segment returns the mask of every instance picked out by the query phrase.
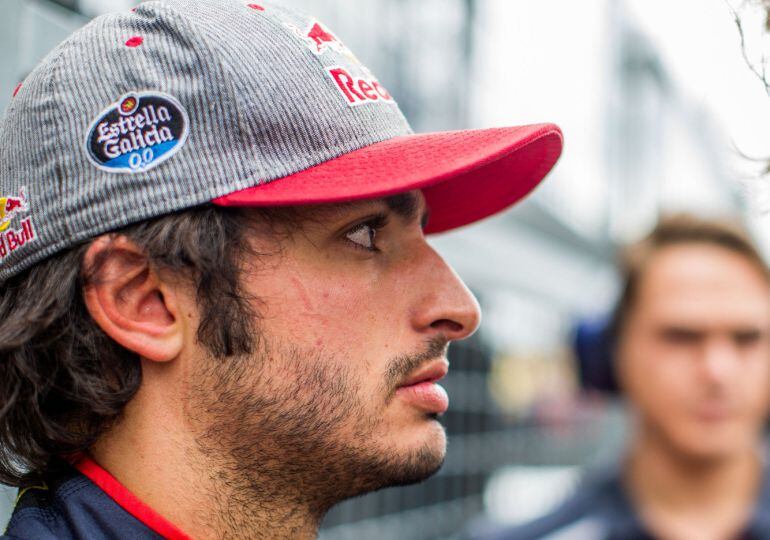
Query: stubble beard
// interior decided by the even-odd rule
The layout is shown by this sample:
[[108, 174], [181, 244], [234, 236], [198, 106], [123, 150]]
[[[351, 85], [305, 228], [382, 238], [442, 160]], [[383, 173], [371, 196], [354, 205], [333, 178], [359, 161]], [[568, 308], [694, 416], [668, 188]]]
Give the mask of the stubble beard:
[[[206, 369], [196, 377], [189, 409], [190, 423], [200, 425], [196, 449], [204, 456], [209, 479], [222, 487], [221, 511], [234, 524], [238, 514], [267, 509], [267, 505], [281, 505], [287, 512], [304, 513], [318, 524], [329, 509], [343, 500], [382, 488], [419, 482], [434, 474], [443, 464], [444, 449], [429, 441], [418, 448], [405, 451], [392, 444], [378, 443], [379, 412], [392, 396], [382, 395], [371, 398], [382, 401], [382, 407], [373, 408], [362, 399], [361, 385], [342, 359], [325, 358], [322, 351], [301, 350], [294, 346], [276, 348], [262, 343], [260, 355], [208, 360]], [[381, 389], [386, 390], [401, 376], [446, 349], [446, 340], [434, 340], [423, 353], [393, 360]]]

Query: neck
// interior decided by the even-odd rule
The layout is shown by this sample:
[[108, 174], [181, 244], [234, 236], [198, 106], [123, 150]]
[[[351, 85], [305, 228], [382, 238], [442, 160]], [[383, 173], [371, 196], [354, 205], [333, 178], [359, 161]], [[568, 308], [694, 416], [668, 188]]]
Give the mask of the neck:
[[[270, 478], [252, 470], [245, 474], [235, 461], [229, 465], [218, 455], [202, 451], [201, 446], [185, 427], [185, 421], [173, 407], [159, 411], [157, 399], [153, 410], [142, 405], [151, 390], [144, 386], [127, 407], [123, 419], [91, 449], [92, 458], [145, 504], [192, 538], [198, 540], [245, 537], [259, 539], [287, 538], [316, 539], [317, 531], [324, 514], [312, 500], [307, 500], [283, 479]], [[143, 414], [150, 409], [153, 415]]]
[[685, 535], [661, 533], [694, 527], [696, 522], [713, 530], [732, 532], [740, 529], [747, 521], [753, 508], [761, 482], [762, 474], [762, 465], [757, 448], [750, 448], [717, 457], [703, 458], [695, 457], [679, 450], [665, 438], [643, 428], [635, 441], [629, 456], [624, 480], [640, 516], [660, 534], [665, 537], [685, 537]]

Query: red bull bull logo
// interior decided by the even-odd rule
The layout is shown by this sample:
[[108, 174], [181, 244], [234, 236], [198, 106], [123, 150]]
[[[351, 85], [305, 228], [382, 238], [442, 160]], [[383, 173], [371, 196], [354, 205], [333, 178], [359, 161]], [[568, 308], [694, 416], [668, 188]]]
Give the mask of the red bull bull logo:
[[14, 229], [10, 228], [15, 217], [30, 211], [25, 192], [25, 188], [21, 188], [18, 196], [12, 196], [0, 197], [0, 259], [3, 259], [18, 249], [35, 240], [37, 236], [31, 217], [27, 217], [21, 220], [19, 228]]
[[293, 34], [304, 42], [313, 53], [319, 56], [323, 55], [329, 50], [333, 50], [348, 57], [356, 63], [359, 63], [355, 56], [344, 44], [341, 40], [334, 35], [330, 30], [317, 21], [312, 21], [308, 29], [304, 31], [290, 23], [283, 23]]
[[311, 40], [314, 42], [319, 54], [322, 54], [327, 47], [337, 47], [341, 45], [341, 42], [331, 33], [323, 28], [320, 24], [316, 22], [312, 26], [310, 30], [307, 34], [307, 39]]
[[21, 188], [18, 198], [9, 196], [0, 198], [0, 232], [7, 230], [10, 226], [13, 219], [18, 214], [27, 212], [28, 209], [25, 192], [25, 188]]

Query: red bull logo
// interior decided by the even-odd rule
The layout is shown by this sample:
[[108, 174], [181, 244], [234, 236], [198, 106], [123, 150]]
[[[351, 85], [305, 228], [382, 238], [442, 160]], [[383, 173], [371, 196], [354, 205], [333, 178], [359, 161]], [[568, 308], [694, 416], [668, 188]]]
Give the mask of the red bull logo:
[[342, 41], [338, 38], [327, 28], [323, 26], [320, 22], [312, 21], [308, 29], [304, 31], [289, 23], [284, 23], [287, 28], [297, 37], [303, 41], [313, 53], [319, 56], [323, 55], [330, 49], [347, 56], [358, 64], [358, 61], [351, 51], [344, 45]]
[[37, 239], [37, 236], [33, 225], [32, 218], [28, 217], [21, 221], [20, 228], [11, 230], [4, 231], [0, 236], [0, 259], [4, 259], [12, 253], [27, 244]]
[[395, 104], [395, 101], [391, 95], [369, 71], [366, 67], [362, 65], [349, 49], [327, 28], [318, 21], [313, 20], [304, 32], [291, 23], [283, 22], [285, 26], [317, 56], [321, 56], [331, 50], [347, 57], [351, 62], [343, 62], [345, 67], [338, 65], [327, 65], [324, 70], [331, 79], [350, 107], [369, 103], [378, 102]]
[[25, 188], [21, 188], [20, 192], [18, 197], [4, 197], [0, 198], [0, 232], [7, 230], [10, 226], [13, 219], [18, 214], [27, 212], [28, 209], [25, 192]]
[[331, 33], [323, 28], [320, 23], [315, 22], [307, 34], [307, 39], [311, 40], [314, 42], [319, 54], [323, 53], [326, 47], [337, 47], [341, 45], [341, 42]]
[[3, 259], [18, 249], [35, 240], [37, 236], [31, 217], [27, 217], [21, 220], [20, 225], [17, 229], [12, 229], [11, 225], [14, 218], [21, 214], [29, 212], [29, 208], [24, 188], [21, 188], [18, 197], [8, 196], [0, 198], [0, 259]]

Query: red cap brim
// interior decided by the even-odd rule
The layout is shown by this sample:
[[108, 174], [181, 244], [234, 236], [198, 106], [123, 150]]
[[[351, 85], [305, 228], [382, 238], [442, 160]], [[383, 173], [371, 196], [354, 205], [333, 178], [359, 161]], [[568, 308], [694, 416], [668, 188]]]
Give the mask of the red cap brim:
[[551, 123], [527, 126], [421, 134], [397, 137], [359, 149], [292, 175], [215, 199], [212, 203], [222, 206], [278, 206], [332, 203], [384, 197], [417, 189], [422, 190], [430, 211], [430, 220], [425, 233], [435, 233], [466, 225], [496, 213], [520, 200], [533, 190], [553, 167], [561, 154], [563, 139], [560, 129]]

